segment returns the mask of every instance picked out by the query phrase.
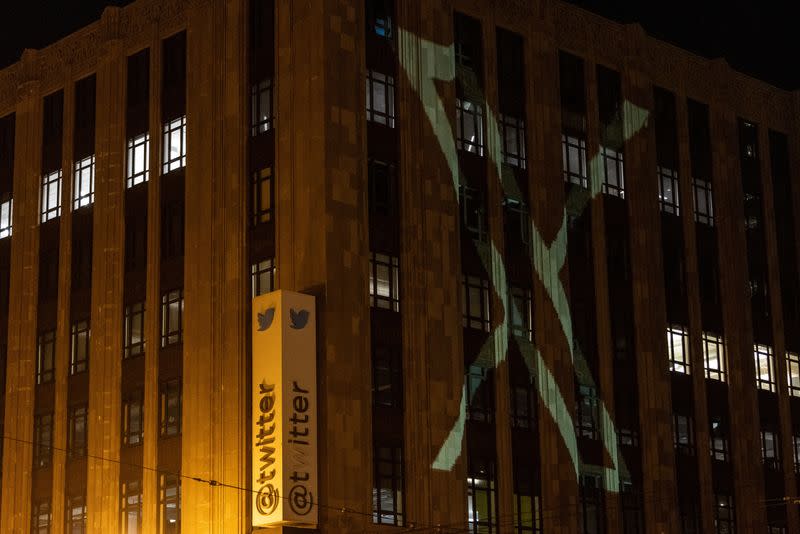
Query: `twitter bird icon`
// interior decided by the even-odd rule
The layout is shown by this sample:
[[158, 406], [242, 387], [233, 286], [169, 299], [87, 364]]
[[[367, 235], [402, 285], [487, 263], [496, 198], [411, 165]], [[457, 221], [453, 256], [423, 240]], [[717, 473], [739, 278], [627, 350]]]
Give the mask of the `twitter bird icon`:
[[264, 312], [260, 312], [257, 314], [258, 322], [258, 331], [264, 331], [268, 329], [271, 325], [274, 319], [275, 311], [275, 307], [267, 308]]
[[302, 329], [308, 324], [309, 314], [308, 310], [302, 309], [298, 311], [290, 308], [290, 327], [298, 330]]

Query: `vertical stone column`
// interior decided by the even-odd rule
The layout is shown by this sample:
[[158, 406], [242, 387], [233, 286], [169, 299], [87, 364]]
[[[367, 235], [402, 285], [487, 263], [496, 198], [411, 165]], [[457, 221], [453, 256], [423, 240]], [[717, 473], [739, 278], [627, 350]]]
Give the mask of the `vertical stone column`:
[[36, 358], [36, 331], [39, 231], [39, 190], [41, 179], [42, 105], [39, 82], [35, 79], [38, 63], [36, 51], [26, 50], [21, 60], [22, 82], [18, 89], [16, 113], [14, 187], [16, 208], [13, 215], [12, 251], [10, 281], [6, 398], [5, 415], [5, 436], [3, 463], [3, 495], [0, 519], [0, 531], [15, 534], [27, 533], [30, 529], [32, 464], [33, 460], [33, 420]]
[[[677, 533], [678, 510], [672, 425], [672, 406], [666, 342], [666, 310], [662, 256], [653, 252], [661, 249], [660, 214], [656, 173], [655, 134], [652, 117], [644, 127], [625, 143], [626, 175], [635, 178], [627, 183], [632, 201], [628, 202], [633, 286], [633, 315], [636, 319], [635, 352], [637, 360], [637, 381], [639, 392], [644, 505], [644, 515], [647, 519], [646, 532], [656, 534]], [[626, 26], [630, 48], [623, 74], [623, 97], [634, 106], [648, 110], [653, 110], [652, 86], [643, 67], [643, 49], [645, 36], [640, 26]], [[623, 132], [630, 132], [634, 117], [625, 116]]]
[[93, 229], [91, 346], [89, 372], [89, 400], [87, 497], [88, 531], [97, 534], [118, 531], [120, 514], [119, 467], [121, 432], [121, 399], [122, 309], [124, 245], [124, 114], [118, 111], [124, 109], [125, 73], [125, 59], [118, 33], [119, 9], [106, 9], [101, 20], [106, 41], [98, 62], [96, 99], [97, 105], [95, 148], [96, 153], [95, 198]]

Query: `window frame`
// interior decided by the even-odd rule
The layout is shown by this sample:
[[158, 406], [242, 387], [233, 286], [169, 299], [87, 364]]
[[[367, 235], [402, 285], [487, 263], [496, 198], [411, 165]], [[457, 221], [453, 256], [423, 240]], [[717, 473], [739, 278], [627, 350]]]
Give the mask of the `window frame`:
[[[396, 108], [395, 85], [394, 76], [368, 68], [366, 78], [366, 111], [367, 121], [391, 128], [395, 128], [396, 122]], [[380, 94], [380, 88], [383, 88], [383, 95]], [[379, 103], [384, 107], [380, 110]]]
[[491, 424], [495, 422], [494, 376], [490, 369], [479, 365], [474, 364], [467, 367], [465, 371], [467, 389], [466, 416], [469, 421]]
[[[122, 444], [126, 446], [137, 446], [143, 444], [144, 430], [144, 409], [143, 394], [141, 390], [137, 390], [124, 397], [122, 403]], [[134, 419], [134, 407], [138, 412], [138, 427], [135, 428], [133, 423]]]
[[600, 440], [600, 424], [599, 399], [597, 389], [593, 386], [582, 384], [578, 384], [576, 388], [576, 433], [579, 438], [584, 438], [592, 440]]
[[761, 448], [761, 459], [764, 466], [769, 469], [776, 471], [781, 471], [781, 449], [780, 435], [777, 430], [767, 429], [762, 428], [759, 433]]
[[[370, 251], [369, 260], [369, 294], [371, 307], [396, 312], [400, 312], [400, 270], [399, 257], [386, 253]], [[385, 280], [381, 280], [381, 274], [385, 275]]]
[[[562, 174], [566, 183], [573, 184], [585, 189], [589, 189], [589, 172], [587, 162], [587, 142], [585, 137], [567, 133], [561, 133], [562, 159]], [[573, 156], [576, 156], [577, 169], [573, 169]]]
[[[722, 335], [718, 335], [707, 331], [702, 331], [702, 345], [704, 364], [704, 370], [706, 379], [715, 380], [725, 383], [727, 380], [727, 363], [724, 339]], [[715, 347], [717, 356], [716, 360], [712, 359], [710, 347]], [[713, 361], [717, 361], [717, 367], [712, 366]]]
[[[89, 319], [83, 319], [72, 323], [71, 327], [70, 346], [70, 356], [69, 375], [72, 376], [88, 371], [89, 365], [91, 338], [91, 328]], [[81, 338], [84, 338], [82, 347], [81, 345]]]
[[274, 221], [274, 174], [272, 166], [268, 166], [251, 173], [250, 188], [250, 212], [251, 226], [255, 227], [261, 224], [269, 223]]
[[[622, 149], [618, 150], [612, 148], [604, 145], [600, 145], [600, 152], [602, 164], [603, 180], [601, 187], [602, 193], [622, 199], [626, 198], [625, 197], [624, 154]], [[610, 180], [609, 168], [615, 169], [616, 175], [616, 180]]]
[[13, 233], [13, 197], [10, 193], [8, 194], [0, 195], [0, 240], [11, 237]]
[[251, 287], [251, 297], [254, 297], [266, 294], [276, 289], [276, 268], [274, 258], [266, 258], [252, 263], [250, 271]]
[[[162, 293], [161, 306], [161, 349], [172, 346], [181, 345], [183, 342], [184, 295], [183, 288], [176, 288]], [[177, 304], [177, 325], [171, 324], [174, 317], [170, 315], [171, 307]]]
[[[694, 425], [693, 417], [689, 415], [677, 413], [672, 413], [673, 433], [673, 444], [676, 452], [690, 456], [694, 456], [696, 451]], [[681, 432], [683, 426], [685, 429], [685, 442], [681, 442], [684, 436]]]
[[[667, 328], [667, 348], [669, 367], [669, 371], [677, 373], [691, 375], [691, 361], [689, 335], [688, 328], [684, 326], [676, 324], [670, 324]], [[679, 339], [680, 347], [675, 344]]]
[[[524, 287], [509, 285], [509, 295], [508, 299], [509, 313], [509, 331], [512, 336], [524, 339], [533, 343], [534, 334], [533, 300], [532, 289]], [[518, 304], [522, 304], [521, 308]]]
[[95, 199], [95, 155], [93, 154], [74, 163], [73, 186], [72, 196], [73, 198], [73, 211], [92, 205]]
[[695, 222], [707, 225], [713, 227], [715, 222], [715, 217], [713, 197], [713, 186], [711, 181], [700, 179], [695, 177], [692, 181], [694, 218]]
[[33, 459], [33, 465], [34, 469], [43, 469], [51, 466], [52, 462], [54, 421], [54, 416], [53, 412], [34, 414]]
[[274, 129], [274, 86], [272, 78], [265, 78], [251, 85], [250, 100], [251, 111], [250, 116], [250, 135], [254, 137]]
[[[456, 99], [456, 148], [458, 150], [470, 153], [480, 157], [484, 156], [486, 146], [485, 135], [485, 120], [483, 107], [477, 103], [460, 97]], [[470, 140], [465, 137], [470, 134], [474, 134]], [[471, 126], [468, 132], [467, 126]]]
[[[142, 490], [141, 483], [137, 480], [123, 482], [121, 485], [121, 530], [122, 534], [140, 534], [142, 530]], [[135, 530], [129, 528], [132, 514], [135, 518], [136, 524]]]
[[129, 189], [138, 185], [149, 181], [150, 159], [150, 136], [148, 131], [141, 134], [135, 135], [127, 139], [126, 162], [126, 188]]
[[[493, 462], [485, 462], [481, 464], [482, 469], [474, 469], [472, 465], [468, 466], [467, 487], [467, 530], [473, 534], [483, 534], [489, 532], [496, 532], [498, 527], [497, 494], [497, 486]], [[482, 519], [479, 515], [481, 502], [486, 504], [487, 519]]]
[[[753, 348], [753, 352], [756, 368], [756, 388], [774, 393], [777, 393], [776, 372], [776, 365], [774, 351], [771, 346], [756, 343]], [[763, 371], [766, 371], [766, 380], [764, 377]]]
[[73, 495], [67, 497], [66, 510], [65, 510], [67, 518], [66, 523], [66, 534], [74, 534], [78, 532], [85, 534], [87, 530], [87, 509], [86, 500], [84, 495]]
[[[405, 511], [404, 506], [404, 459], [402, 446], [377, 442], [373, 446], [373, 469], [372, 520], [374, 524], [385, 524], [395, 526], [404, 526]], [[392, 502], [388, 508], [383, 506], [384, 502], [389, 500]], [[390, 498], [385, 500], [384, 495]]]
[[[68, 421], [67, 430], [68, 458], [72, 459], [85, 457], [88, 449], [88, 425], [89, 423], [88, 404], [80, 404], [74, 405], [68, 407]], [[79, 424], [82, 424], [82, 430], [79, 431]]]
[[[181, 511], [182, 491], [181, 476], [174, 474], [165, 474], [161, 473], [159, 477], [159, 516], [160, 534], [178, 534], [181, 530]], [[172, 524], [168, 524], [172, 515], [175, 519]], [[170, 508], [174, 508], [173, 514], [169, 513]]]
[[45, 223], [61, 216], [61, 201], [63, 178], [62, 169], [58, 169], [42, 175], [40, 195], [40, 223]]
[[[55, 377], [56, 341], [56, 330], [47, 330], [49, 331], [40, 332], [38, 337], [37, 350], [36, 384], [39, 385], [53, 382]], [[50, 351], [45, 352], [46, 348]]]
[[[680, 195], [680, 187], [678, 171], [665, 166], [658, 165], [656, 171], [658, 182], [658, 191], [660, 211], [671, 215], [681, 216]], [[665, 186], [669, 183], [669, 189]]]
[[182, 435], [182, 382], [180, 378], [173, 379], [162, 381], [159, 386], [159, 437], [163, 439]]
[[50, 534], [52, 526], [52, 510], [50, 500], [41, 500], [33, 504], [31, 510], [31, 534]]
[[[123, 359], [125, 360], [144, 355], [146, 348], [145, 325], [145, 301], [140, 301], [131, 303], [125, 305], [123, 320]], [[139, 332], [138, 341], [135, 340], [134, 327], [136, 321], [139, 325]]]
[[[462, 277], [462, 327], [477, 330], [489, 333], [491, 325], [491, 315], [489, 291], [489, 282], [487, 279], [477, 276], [465, 274]], [[478, 309], [474, 310], [472, 308], [476, 298], [472, 297], [477, 297]], [[473, 310], [478, 312], [479, 315], [473, 315]]]
[[788, 386], [789, 395], [795, 397], [800, 397], [800, 354], [792, 351], [786, 351], [787, 388]]
[[[162, 174], [165, 175], [185, 167], [187, 159], [187, 115], [183, 115], [167, 121], [162, 126]], [[178, 149], [176, 154], [171, 153], [174, 146]]]
[[[505, 164], [523, 170], [527, 168], [526, 145], [526, 127], [524, 118], [500, 113], [498, 117], [498, 121], [501, 139], [501, 161]], [[513, 144], [517, 145], [516, 146], [516, 151], [513, 151]], [[510, 143], [510, 139], [514, 141]]]

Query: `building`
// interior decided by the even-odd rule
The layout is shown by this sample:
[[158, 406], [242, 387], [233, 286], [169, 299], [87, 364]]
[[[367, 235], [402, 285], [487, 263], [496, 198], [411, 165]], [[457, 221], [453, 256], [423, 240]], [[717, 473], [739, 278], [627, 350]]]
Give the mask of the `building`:
[[636, 25], [619, 25], [556, 1], [358, 0], [299, 2], [260, 0], [139, 0], [123, 8], [108, 8], [99, 21], [42, 50], [26, 50], [19, 62], [0, 72], [0, 328], [2, 447], [0, 530], [4, 533], [249, 533], [253, 522], [252, 297], [278, 288], [314, 295], [317, 309], [318, 484], [316, 504], [321, 532], [705, 533], [798, 532], [798, 474], [800, 470], [800, 278], [798, 268], [800, 94], [777, 89], [649, 37]]

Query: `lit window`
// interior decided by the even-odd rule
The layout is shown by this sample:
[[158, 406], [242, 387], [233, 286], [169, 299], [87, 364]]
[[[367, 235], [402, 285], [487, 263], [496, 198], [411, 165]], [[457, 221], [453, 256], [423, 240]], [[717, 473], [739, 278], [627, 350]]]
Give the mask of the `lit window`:
[[600, 475], [590, 474], [581, 474], [579, 484], [579, 496], [580, 502], [579, 531], [585, 534], [601, 534], [604, 530], [604, 498], [603, 483]]
[[509, 304], [510, 320], [511, 331], [512, 335], [523, 338], [529, 341], [533, 341], [533, 321], [532, 298], [531, 290], [526, 288], [516, 287], [510, 287]]
[[521, 169], [526, 169], [525, 122], [523, 119], [501, 114], [499, 118], [499, 123], [502, 145], [501, 150], [502, 162]]
[[531, 495], [515, 492], [513, 497], [514, 513], [514, 531], [516, 534], [529, 533], [540, 534], [543, 532], [541, 503], [538, 495]]
[[793, 449], [794, 461], [794, 470], [796, 474], [800, 474], [800, 435], [794, 435], [792, 438]]
[[273, 128], [273, 107], [272, 103], [273, 87], [271, 78], [259, 82], [251, 86], [251, 135], [254, 136], [268, 131]]
[[31, 530], [32, 534], [50, 534], [51, 524], [51, 509], [49, 501], [41, 501], [33, 504], [32, 509], [32, 519]]
[[600, 148], [603, 164], [603, 177], [602, 192], [606, 194], [621, 198], [625, 198], [624, 160], [623, 154], [621, 150], [618, 151], [608, 147], [602, 146]]
[[251, 220], [253, 225], [270, 222], [273, 218], [273, 183], [272, 168], [268, 167], [255, 172], [251, 176]]
[[180, 379], [176, 379], [160, 383], [160, 437], [178, 436], [181, 432], [181, 412], [182, 396]]
[[456, 101], [456, 124], [457, 128], [456, 137], [456, 141], [457, 149], [472, 153], [480, 156], [484, 156], [484, 150], [483, 111], [481, 106], [476, 103], [458, 98]]
[[95, 155], [90, 156], [75, 163], [75, 169], [73, 187], [73, 209], [76, 210], [82, 207], [90, 205], [94, 202], [95, 180]]
[[88, 413], [86, 405], [70, 406], [68, 413], [68, 456], [71, 458], [78, 458], [86, 455], [87, 447], [87, 435]]
[[150, 144], [149, 133], [145, 133], [128, 139], [127, 144], [127, 155], [126, 186], [130, 188], [149, 180], [149, 155]]
[[4, 195], [0, 201], [0, 240], [12, 236], [13, 208], [13, 199], [8, 195]]
[[536, 393], [533, 386], [530, 382], [520, 384], [511, 383], [511, 424], [513, 428], [526, 429], [532, 429], [535, 427], [536, 413]]
[[162, 316], [161, 339], [161, 346], [165, 347], [176, 344], [182, 343], [182, 323], [184, 304], [183, 289], [176, 289], [162, 294], [162, 305], [161, 312]]
[[387, 446], [376, 444], [374, 448], [374, 477], [375, 485], [373, 489], [373, 522], [377, 524], [384, 524], [402, 526], [404, 521], [403, 496], [403, 461], [402, 448], [397, 446]]
[[54, 381], [55, 345], [55, 330], [40, 333], [38, 341], [37, 368], [37, 384], [42, 384]]
[[685, 374], [690, 374], [690, 362], [688, 336], [688, 332], [686, 328], [678, 325], [670, 325], [667, 329], [668, 354], [670, 371]]
[[140, 485], [138, 481], [131, 481], [122, 483], [121, 509], [122, 534], [142, 534], [142, 497]]
[[678, 414], [673, 414], [673, 442], [676, 449], [679, 453], [690, 455], [694, 455], [695, 447], [693, 425], [693, 419], [689, 416]]
[[462, 231], [466, 233], [470, 238], [483, 242], [488, 242], [488, 215], [485, 206], [485, 197], [482, 190], [462, 184], [459, 187], [459, 203], [461, 210], [461, 223]]
[[159, 522], [161, 526], [160, 534], [176, 534], [180, 533], [181, 489], [180, 477], [172, 474], [168, 475], [162, 474], [160, 477]]
[[143, 437], [143, 403], [141, 390], [129, 395], [123, 399], [122, 408], [122, 441], [124, 445], [132, 446], [141, 444]]
[[489, 286], [488, 280], [473, 276], [468, 275], [463, 277], [462, 286], [462, 315], [464, 327], [488, 332], [490, 327]]
[[787, 532], [787, 526], [769, 524], [767, 528], [767, 534], [786, 534]]
[[479, 365], [471, 365], [467, 370], [466, 378], [467, 382], [467, 416], [469, 420], [474, 421], [490, 423], [494, 422], [494, 395], [493, 382], [488, 369]]
[[780, 440], [777, 432], [769, 430], [761, 430], [760, 434], [761, 442], [762, 463], [768, 468], [774, 470], [780, 470]]
[[574, 184], [584, 188], [588, 188], [587, 150], [586, 145], [586, 140], [572, 135], [562, 134], [561, 138], [562, 142], [562, 154], [563, 174], [565, 182]]
[[576, 421], [576, 432], [579, 437], [595, 440], [600, 439], [599, 426], [599, 401], [596, 389], [590, 386], [583, 385], [579, 385], [577, 389], [576, 402], [577, 400]]
[[34, 439], [33, 462], [34, 468], [42, 468], [47, 467], [51, 464], [52, 452], [53, 428], [53, 413], [35, 415], [34, 421]]
[[713, 202], [712, 185], [710, 181], [702, 180], [695, 178], [693, 181], [693, 187], [694, 193], [693, 197], [695, 216], [695, 221], [714, 227], [714, 211]]
[[733, 501], [733, 497], [729, 495], [715, 494], [714, 512], [715, 534], [732, 534], [736, 532], [735, 527], [735, 513]]
[[680, 215], [680, 205], [678, 176], [677, 171], [666, 167], [657, 166], [659, 200], [662, 212], [669, 213], [678, 216]]
[[374, 342], [372, 349], [372, 396], [374, 405], [383, 407], [400, 409], [402, 405], [403, 393], [402, 370], [402, 352], [401, 347]]
[[87, 371], [89, 360], [90, 340], [91, 332], [88, 319], [71, 324], [71, 335], [70, 376]]
[[722, 337], [708, 332], [703, 332], [702, 337], [705, 372], [706, 378], [725, 382], [727, 369], [726, 362], [724, 344]]
[[374, 252], [370, 254], [369, 269], [369, 285], [370, 305], [373, 307], [390, 310], [395, 312], [399, 311], [399, 257]]
[[494, 468], [491, 462], [474, 462], [479, 465], [469, 465], [469, 471], [467, 483], [468, 532], [476, 534], [495, 532], [497, 528], [496, 499], [496, 490], [494, 476]]
[[710, 448], [712, 459], [723, 462], [730, 462], [730, 450], [727, 429], [722, 419], [718, 417], [710, 417]]
[[756, 344], [754, 347], [754, 354], [756, 369], [756, 383], [758, 388], [764, 390], [772, 392], [777, 392], [774, 355], [771, 347], [764, 345]]
[[144, 354], [145, 347], [144, 320], [145, 311], [143, 302], [139, 302], [126, 305], [124, 319], [123, 357], [125, 359]]
[[59, 170], [46, 174], [42, 177], [41, 198], [41, 222], [43, 223], [60, 216], [61, 212], [61, 197], [62, 173], [60, 169]]
[[87, 519], [86, 504], [84, 496], [80, 495], [81, 496], [70, 496], [67, 500], [67, 525], [66, 534], [85, 534], [87, 531]]
[[366, 102], [367, 120], [373, 122], [393, 128], [395, 127], [395, 92], [394, 79], [392, 76], [375, 71], [370, 70], [367, 74], [366, 83]]
[[275, 289], [275, 267], [273, 258], [270, 258], [251, 264], [251, 293], [253, 297], [265, 294], [271, 292]]
[[182, 116], [164, 124], [163, 129], [163, 150], [162, 154], [163, 162], [163, 175], [186, 166], [186, 117]]
[[793, 352], [786, 352], [787, 377], [787, 381], [789, 392], [791, 396], [800, 397], [800, 354]]

